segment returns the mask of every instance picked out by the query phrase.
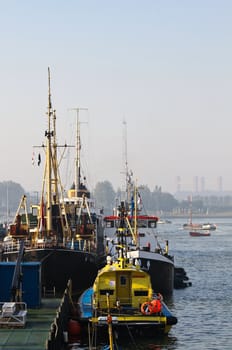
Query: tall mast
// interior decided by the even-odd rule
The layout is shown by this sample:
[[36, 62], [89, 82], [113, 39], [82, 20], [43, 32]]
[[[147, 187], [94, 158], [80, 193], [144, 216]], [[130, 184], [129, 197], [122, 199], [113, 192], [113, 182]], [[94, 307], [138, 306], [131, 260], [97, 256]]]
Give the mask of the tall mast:
[[55, 195], [56, 205], [58, 202], [59, 197], [58, 190], [58, 172], [57, 153], [57, 148], [56, 129], [56, 110], [54, 110], [53, 113], [53, 151], [52, 164], [54, 176], [53, 185], [54, 186], [52, 190], [52, 192], [54, 192], [56, 196]]
[[46, 168], [47, 174], [46, 178], [47, 184], [46, 183], [47, 193], [47, 230], [48, 232], [52, 231], [52, 208], [51, 187], [51, 166], [52, 162], [51, 160], [52, 156], [51, 147], [51, 135], [52, 137], [53, 133], [51, 130], [51, 124], [52, 108], [51, 99], [50, 78], [50, 70], [48, 67], [48, 109], [47, 113], [48, 117], [48, 130], [45, 131], [45, 136], [47, 137], [46, 148]]
[[75, 110], [76, 112], [76, 150], [75, 169], [75, 193], [76, 197], [78, 196], [78, 192], [80, 188], [81, 167], [80, 162], [80, 151], [81, 147], [80, 136], [80, 129], [79, 112], [82, 110], [89, 110], [86, 108], [73, 108], [70, 110]]
[[76, 197], [78, 196], [78, 192], [80, 188], [80, 151], [81, 146], [80, 139], [80, 129], [79, 114], [79, 110], [77, 107], [76, 126], [76, 160], [75, 177], [75, 185]]

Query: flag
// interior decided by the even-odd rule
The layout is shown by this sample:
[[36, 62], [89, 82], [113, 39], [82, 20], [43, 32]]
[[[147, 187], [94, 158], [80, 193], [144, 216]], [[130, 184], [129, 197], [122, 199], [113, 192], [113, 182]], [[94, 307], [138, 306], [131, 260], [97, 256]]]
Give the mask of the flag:
[[41, 156], [39, 152], [38, 157], [38, 166], [40, 166], [41, 160]]
[[137, 201], [138, 209], [141, 210], [142, 206], [142, 200], [139, 192], [138, 191]]

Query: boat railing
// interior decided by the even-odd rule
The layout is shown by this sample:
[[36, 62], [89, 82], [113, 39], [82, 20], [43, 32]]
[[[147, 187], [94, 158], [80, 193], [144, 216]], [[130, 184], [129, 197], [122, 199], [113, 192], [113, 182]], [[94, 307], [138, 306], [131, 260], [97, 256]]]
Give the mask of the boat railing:
[[[121, 316], [130, 314], [132, 315], [139, 314], [141, 313], [140, 309], [141, 305], [145, 302], [144, 298], [138, 298], [136, 301], [136, 305], [139, 305], [137, 306], [133, 306], [131, 301], [130, 298], [120, 298], [120, 300], [113, 301], [115, 302], [110, 301], [110, 313], [113, 315], [118, 315], [120, 314]], [[102, 316], [107, 315], [108, 311], [107, 301], [105, 297], [101, 297], [103, 298], [99, 298], [98, 303], [100, 306], [96, 308], [97, 313]]]
[[23, 302], [0, 302], [0, 326], [5, 327], [24, 327], [26, 322], [27, 312], [27, 304]]
[[[53, 248], [62, 249], [68, 248], [68, 249], [81, 251], [86, 252], [92, 253], [96, 252], [96, 246], [93, 241], [87, 240], [89, 239], [84, 239], [80, 238], [80, 239], [73, 241], [69, 241], [65, 243], [61, 242], [59, 243], [55, 241], [50, 240], [40, 239], [34, 242], [28, 239], [24, 239], [24, 246], [25, 250], [36, 249], [45, 249], [45, 248], [49, 249]], [[3, 246], [3, 250], [5, 253], [12, 252], [18, 252], [19, 250], [20, 244], [20, 240], [18, 239], [17, 241], [12, 239], [12, 240], [3, 243], [2, 248]]]
[[136, 315], [141, 314], [140, 308], [131, 306], [132, 305], [123, 305], [119, 307], [111, 307], [110, 309], [106, 308], [98, 308], [97, 311], [98, 316], [107, 316], [109, 313], [110, 311], [111, 316], [125, 316], [129, 314], [130, 315]]
[[46, 344], [46, 349], [49, 350], [60, 349], [61, 344], [64, 344], [64, 338], [68, 338], [67, 332], [67, 328], [68, 322], [70, 315], [70, 310], [71, 306], [69, 306], [73, 304], [71, 296], [72, 294], [72, 284], [71, 280], [69, 280], [59, 307], [57, 311], [56, 316], [52, 322], [48, 338]]

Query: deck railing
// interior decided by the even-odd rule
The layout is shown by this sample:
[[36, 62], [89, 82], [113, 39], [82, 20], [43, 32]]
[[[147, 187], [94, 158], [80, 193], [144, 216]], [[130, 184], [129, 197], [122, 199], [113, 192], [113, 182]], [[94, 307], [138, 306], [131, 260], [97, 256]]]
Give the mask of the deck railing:
[[72, 285], [71, 280], [69, 280], [60, 305], [57, 311], [56, 317], [55, 317], [50, 329], [49, 336], [46, 343], [46, 350], [60, 350], [64, 349], [67, 345], [65, 337], [65, 335], [67, 332], [67, 327], [71, 309], [71, 301]]

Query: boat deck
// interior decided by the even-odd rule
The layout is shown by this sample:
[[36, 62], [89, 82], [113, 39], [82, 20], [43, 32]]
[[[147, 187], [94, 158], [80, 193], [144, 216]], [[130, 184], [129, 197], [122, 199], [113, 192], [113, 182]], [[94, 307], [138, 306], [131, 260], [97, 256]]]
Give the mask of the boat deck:
[[47, 298], [42, 300], [41, 308], [37, 309], [28, 309], [26, 326], [23, 328], [0, 328], [0, 350], [24, 350], [29, 349], [38, 350], [42, 350], [46, 349], [46, 343], [49, 336], [49, 332], [51, 328], [51, 325], [56, 315], [56, 312], [60, 304], [61, 299], [55, 298]]

